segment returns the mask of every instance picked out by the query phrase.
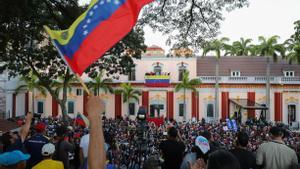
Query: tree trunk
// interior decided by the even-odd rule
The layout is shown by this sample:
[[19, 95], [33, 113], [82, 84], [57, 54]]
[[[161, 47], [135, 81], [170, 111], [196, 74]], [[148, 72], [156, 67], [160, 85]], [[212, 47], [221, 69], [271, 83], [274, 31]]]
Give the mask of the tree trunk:
[[33, 88], [32, 93], [32, 113], [34, 114], [35, 113], [34, 110], [34, 93], [35, 93]]
[[127, 97], [127, 102], [128, 106], [127, 104], [127, 109], [128, 119], [130, 117], [129, 104], [129, 97]]
[[183, 121], [186, 121], [186, 90], [184, 87], [184, 108]]
[[270, 59], [271, 58], [267, 57], [267, 62], [266, 77], [266, 106], [268, 109], [266, 111], [266, 119], [269, 120], [270, 120]]
[[217, 58], [216, 66], [215, 75], [216, 73], [216, 77], [215, 92], [215, 117], [218, 121], [219, 119], [219, 59]]
[[66, 105], [67, 99], [68, 88], [67, 85], [68, 78], [69, 78], [67, 74], [64, 80], [63, 89], [63, 97], [61, 101], [60, 105], [62, 112], [63, 121], [65, 121], [69, 118], [66, 117], [68, 117]]
[[62, 113], [62, 117], [64, 122], [68, 119], [67, 116], [66, 101], [62, 102], [64, 101], [59, 101], [61, 102], [58, 102], [60, 106]]

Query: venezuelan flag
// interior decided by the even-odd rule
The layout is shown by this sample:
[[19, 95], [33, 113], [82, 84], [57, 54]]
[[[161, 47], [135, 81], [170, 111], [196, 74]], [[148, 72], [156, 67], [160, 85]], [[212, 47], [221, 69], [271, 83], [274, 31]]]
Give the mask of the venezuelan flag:
[[81, 75], [90, 65], [102, 56], [108, 50], [126, 35], [129, 33], [134, 26], [137, 20], [140, 11], [143, 6], [153, 1], [154, 0], [92, 0], [87, 10], [66, 30], [52, 30], [45, 26], [45, 30], [49, 35], [53, 43], [62, 57], [74, 73]]

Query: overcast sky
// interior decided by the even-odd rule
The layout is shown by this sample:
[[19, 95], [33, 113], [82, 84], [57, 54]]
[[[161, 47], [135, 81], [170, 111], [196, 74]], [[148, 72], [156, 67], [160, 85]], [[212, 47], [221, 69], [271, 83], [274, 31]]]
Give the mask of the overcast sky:
[[[274, 35], [279, 35], [282, 41], [290, 37], [291, 34], [294, 33], [294, 27], [293, 22], [300, 19], [300, 0], [250, 0], [250, 6], [235, 10], [229, 13], [224, 13], [225, 20], [222, 23], [219, 37], [229, 37], [232, 41], [237, 40], [241, 37], [247, 38], [251, 38], [256, 41], [257, 37], [261, 35], [268, 37]], [[145, 28], [145, 44], [150, 45], [155, 44], [162, 47], [167, 51], [171, 48], [164, 44], [166, 39], [162, 34], [158, 33], [153, 33], [150, 28]], [[89, 0], [80, 0], [82, 1], [89, 2]]]

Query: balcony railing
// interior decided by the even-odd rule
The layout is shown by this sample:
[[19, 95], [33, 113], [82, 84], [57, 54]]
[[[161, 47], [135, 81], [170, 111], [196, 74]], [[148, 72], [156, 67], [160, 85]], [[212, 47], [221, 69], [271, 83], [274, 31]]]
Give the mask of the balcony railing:
[[[267, 79], [267, 77], [263, 76], [244, 76], [236, 77], [224, 76], [220, 76], [219, 79], [219, 83], [232, 83], [243, 84], [241, 83], [255, 84], [266, 83]], [[300, 84], [300, 76], [296, 76], [298, 77], [270, 77], [270, 83], [273, 84]], [[202, 83], [215, 83], [216, 77], [214, 76], [202, 76], [198, 77], [202, 80]]]

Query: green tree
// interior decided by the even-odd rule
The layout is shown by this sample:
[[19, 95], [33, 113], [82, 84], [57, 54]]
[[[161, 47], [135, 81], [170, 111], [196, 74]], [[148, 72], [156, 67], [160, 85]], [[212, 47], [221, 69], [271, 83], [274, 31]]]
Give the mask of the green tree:
[[[65, 105], [66, 97], [60, 98], [55, 89], [51, 87], [52, 82], [60, 76], [66, 78], [63, 82], [63, 96], [67, 95], [67, 84], [69, 80], [73, 75], [68, 69], [65, 63], [59, 56], [57, 52], [49, 40], [42, 26], [47, 25], [55, 29], [67, 29], [71, 24], [87, 7], [78, 6], [77, 0], [50, 0], [40, 1], [34, 0], [24, 1], [16, 0], [18, 1], [2, 0], [0, 3], [0, 58], [0, 73], [7, 71], [10, 77], [21, 75], [28, 75], [30, 71], [39, 79], [41, 86], [45, 87], [52, 96], [58, 103], [62, 110], [66, 110]], [[132, 58], [140, 58], [142, 53], [146, 48], [144, 41], [144, 32], [139, 26], [132, 30], [132, 31], [113, 47], [105, 53], [103, 57], [94, 63], [86, 72], [91, 76], [99, 70], [106, 70], [110, 76], [116, 76], [127, 72], [129, 65], [133, 64]], [[125, 51], [131, 50], [130, 54]]]
[[128, 117], [129, 115], [129, 103], [132, 99], [133, 100], [139, 103], [139, 97], [141, 94], [142, 93], [138, 90], [135, 90], [130, 83], [123, 83], [120, 85], [121, 89], [114, 91], [117, 93], [122, 94], [122, 98], [124, 103], [128, 103]]
[[266, 104], [268, 108], [267, 113], [267, 119], [271, 118], [270, 117], [269, 108], [270, 110], [270, 59], [271, 59], [275, 62], [277, 62], [279, 56], [284, 57], [285, 55], [285, 49], [283, 45], [278, 43], [279, 36], [273, 36], [269, 38], [268, 39], [262, 36], [259, 36], [259, 40], [260, 44], [257, 45], [257, 54], [259, 54], [259, 55], [267, 58], [266, 78]]
[[175, 92], [179, 92], [179, 91], [183, 90], [184, 98], [184, 104], [183, 102], [184, 108], [184, 115], [183, 117], [185, 122], [186, 118], [186, 90], [192, 90], [193, 92], [197, 92], [196, 89], [196, 85], [202, 84], [200, 83], [202, 82], [198, 79], [189, 79], [189, 73], [190, 72], [186, 71], [183, 73], [183, 77], [182, 81], [175, 86]]
[[156, 31], [160, 31], [161, 32], [168, 37], [167, 44], [173, 44], [175, 49], [176, 48], [187, 45], [193, 48], [194, 51], [200, 48], [207, 40], [215, 37], [219, 32], [220, 24], [224, 17], [224, 11], [231, 11], [237, 8], [241, 8], [249, 5], [248, 0], [233, 0], [227, 1], [221, 0], [178, 0], [174, 1], [168, 0], [156, 0], [146, 6], [143, 10], [143, 14], [140, 20], [140, 24], [144, 25], [148, 25]]
[[215, 82], [216, 80], [215, 87], [215, 114], [217, 119], [219, 119], [219, 60], [221, 56], [221, 52], [227, 48], [228, 48], [228, 46], [225, 42], [229, 41], [229, 39], [225, 37], [224, 37], [220, 39], [221, 40], [216, 39], [207, 43], [203, 46], [203, 54], [201, 55], [206, 56], [209, 52], [214, 51], [215, 53], [216, 60], [215, 75]]
[[[67, 120], [68, 114], [66, 106], [68, 98], [68, 93], [70, 93], [72, 92], [72, 88], [74, 85], [74, 83], [78, 83], [78, 81], [76, 77], [73, 75], [68, 73], [58, 77], [57, 79], [53, 81], [51, 85], [53, 91], [54, 89], [55, 93], [59, 99], [58, 103], [60, 106], [62, 111], [63, 119]], [[60, 97], [60, 92], [62, 92], [62, 97]]]
[[295, 63], [296, 63], [300, 64], [300, 42], [295, 42], [291, 44], [287, 47], [288, 51], [288, 55], [287, 53], [286, 57], [290, 64]]
[[235, 50], [236, 53], [234, 53], [238, 56], [248, 56], [250, 52], [251, 48], [250, 44], [252, 41], [252, 39], [248, 39], [240, 38], [240, 41], [237, 41], [233, 42], [233, 44], [232, 45]]
[[292, 63], [296, 63], [300, 64], [300, 20], [299, 20], [293, 23], [295, 24], [294, 30], [295, 28], [295, 33], [287, 40], [286, 40], [285, 44], [288, 52], [286, 56], [286, 58], [289, 62], [290, 64]]
[[249, 45], [250, 48], [249, 49], [250, 56], [257, 56], [259, 52], [258, 50], [258, 46], [254, 44]]
[[113, 82], [111, 78], [103, 78], [104, 74], [102, 70], [101, 72], [98, 73], [96, 77], [94, 77], [92, 81], [89, 82], [88, 87], [93, 90], [96, 95], [99, 96], [100, 92], [100, 90], [103, 90], [105, 93], [110, 92], [108, 93], [113, 93], [113, 89], [110, 84], [111, 83]]
[[[27, 90], [31, 92], [32, 94], [32, 110], [31, 108], [32, 113], [35, 113], [34, 107], [35, 103], [34, 99], [35, 95], [35, 90], [39, 91], [44, 96], [46, 96], [47, 95], [46, 90], [40, 83], [40, 82], [36, 76], [31, 73], [30, 74], [26, 76], [22, 76], [20, 79], [20, 81], [26, 83], [17, 87], [15, 93], [16, 91], [16, 94], [20, 93], [21, 90]], [[29, 112], [24, 112], [27, 113]]]

